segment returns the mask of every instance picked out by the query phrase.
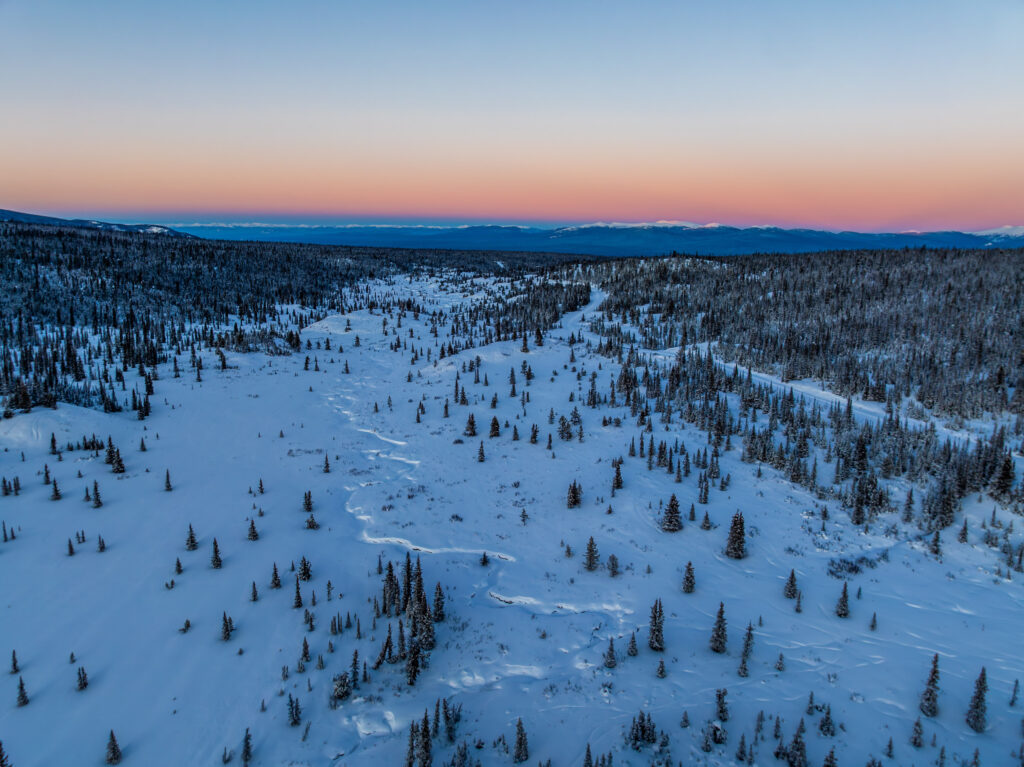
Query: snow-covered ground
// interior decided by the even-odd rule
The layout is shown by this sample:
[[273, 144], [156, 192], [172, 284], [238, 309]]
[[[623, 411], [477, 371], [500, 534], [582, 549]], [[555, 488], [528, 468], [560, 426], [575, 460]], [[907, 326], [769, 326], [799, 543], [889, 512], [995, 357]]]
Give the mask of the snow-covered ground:
[[[0, 545], [0, 653], [17, 652], [20, 673], [2, 677], [0, 738], [14, 766], [101, 764], [109, 730], [114, 729], [129, 765], [217, 764], [225, 747], [239, 754], [246, 727], [254, 734], [254, 765], [404, 765], [409, 725], [442, 698], [463, 706], [457, 737], [483, 765], [512, 763], [498, 736], [512, 744], [519, 716], [529, 737], [530, 764], [581, 765], [587, 743], [595, 754], [614, 751], [616, 764], [649, 764], [653, 753], [629, 749], [622, 737], [642, 709], [669, 735], [673, 764], [732, 764], [741, 734], [755, 744], [755, 764], [773, 764], [775, 716], [786, 743], [803, 717], [810, 764], [819, 764], [833, 746], [840, 765], [862, 765], [873, 755], [892, 765], [931, 765], [945, 745], [948, 765], [980, 752], [983, 765], [1010, 765], [1021, 738], [1021, 708], [1009, 708], [1013, 680], [1024, 675], [1021, 578], [996, 577], [999, 553], [978, 541], [994, 507], [991, 498], [966, 503], [972, 536], [966, 546], [947, 534], [941, 559], [913, 536], [858, 533], [834, 503], [824, 523], [821, 502], [774, 470], [740, 463], [738, 442], [720, 460], [732, 483], [686, 519], [697, 494], [697, 471], [682, 481], [627, 452], [641, 432], [625, 407], [583, 407], [592, 371], [603, 394], [620, 371], [614, 361], [567, 345], [570, 333], [595, 342], [586, 321], [599, 296], [524, 354], [518, 341], [492, 344], [439, 360], [426, 315], [389, 318], [385, 336], [379, 311], [328, 317], [302, 331], [314, 348], [292, 356], [230, 355], [226, 372], [207, 351], [202, 383], [186, 365], [178, 380], [162, 365], [149, 419], [70, 407], [36, 411], [0, 422], [0, 476], [20, 478], [21, 494], [0, 498], [0, 518], [18, 538]], [[381, 594], [378, 558], [400, 565], [408, 551], [421, 561], [429, 597], [438, 581], [445, 588], [447, 619], [436, 626], [437, 646], [414, 688], [406, 684], [402, 664], [384, 665], [336, 710], [327, 706], [332, 676], [348, 669], [354, 652], [372, 664], [387, 631], [388, 618], [373, 619], [373, 599]], [[924, 722], [924, 748], [908, 743], [933, 653], [940, 654], [940, 715]], [[50, 455], [51, 432], [61, 447], [93, 434], [119, 447], [127, 470], [118, 476], [91, 450]], [[831, 559], [864, 555], [873, 563], [849, 579], [851, 617], [833, 614], [843, 583], [826, 575]], [[976, 735], [963, 722], [976, 677], [984, 665], [989, 678], [988, 731]], [[439, 309], [467, 300], [425, 278], [388, 286]], [[728, 688], [728, 743], [704, 753], [701, 727], [716, 716], [715, 690]], [[691, 454], [708, 446], [704, 431], [655, 418], [654, 440], [681, 441]], [[733, 561], [722, 554], [731, 517], [739, 509], [746, 519], [748, 557]], [[304, 555], [312, 563], [313, 579], [300, 587], [316, 626], [311, 633], [293, 603], [296, 565]], [[646, 647], [650, 608], [657, 598], [665, 604], [665, 653]], [[576, 406], [583, 419], [584, 439], [561, 441], [547, 414], [568, 416]], [[728, 621], [728, 653], [715, 655], [707, 645], [720, 601]], [[662, 533], [659, 513], [674, 492], [684, 515], [683, 531]], [[747, 678], [737, 676], [744, 630], [750, 622], [755, 636]], [[837, 723], [835, 738], [818, 734], [822, 710], [806, 713], [809, 692]], [[583, 569], [583, 551], [592, 535], [603, 563], [594, 573]], [[802, 613], [782, 593], [792, 568], [802, 591]], [[337, 612], [361, 624], [333, 637], [327, 628]], [[566, 491], [572, 479], [583, 485], [582, 507], [566, 509]], [[308, 530], [301, 501], [310, 490], [320, 530]], [[302, 725], [288, 726], [288, 695], [301, 701]], [[411, 349], [391, 350], [396, 339], [434, 353], [411, 364]], [[442, 736], [434, 745], [434, 764], [451, 759], [454, 751]], [[694, 594], [679, 587], [688, 560], [697, 574]], [[612, 493], [613, 459], [621, 457], [624, 488]], [[102, 494], [101, 509], [82, 499], [95, 480]], [[610, 638], [619, 652], [616, 669], [602, 663]], [[64, 496], [56, 502], [44, 480], [44, 463]], [[220, 638], [224, 612], [237, 628], [229, 642]], [[453, 401], [456, 370], [470, 405]], [[30, 703], [16, 706], [18, 676], [23, 677]], [[224, 561], [221, 570], [209, 565], [214, 537]], [[305, 638], [314, 660], [295, 670]], [[479, 437], [463, 437], [468, 414], [474, 414]], [[79, 530], [87, 537], [69, 557], [67, 541]], [[198, 551], [184, 549], [190, 523], [198, 536]], [[614, 553], [623, 572], [613, 579], [605, 564]], [[77, 667], [88, 672], [88, 689], [76, 691]], [[480, 384], [463, 364], [480, 357]], [[753, 730], [759, 710], [768, 718], [756, 743]], [[492, 415], [500, 420], [501, 436], [487, 437]], [[634, 630], [640, 650], [636, 658], [625, 653]], [[520, 368], [525, 360], [536, 376], [528, 387]], [[284, 588], [268, 586], [276, 562]], [[510, 397], [509, 370], [515, 370], [517, 395]], [[246, 539], [252, 519], [260, 540]], [[896, 754], [882, 756], [890, 736]], [[699, 527], [706, 510], [714, 528]]]

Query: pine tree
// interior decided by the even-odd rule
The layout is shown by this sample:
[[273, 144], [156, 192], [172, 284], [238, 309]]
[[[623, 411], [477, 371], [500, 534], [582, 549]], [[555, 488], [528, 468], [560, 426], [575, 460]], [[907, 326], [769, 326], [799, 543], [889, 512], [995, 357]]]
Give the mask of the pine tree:
[[724, 603], [720, 603], [710, 641], [710, 647], [713, 652], [720, 654], [726, 652], [727, 642], [727, 627], [724, 610]]
[[425, 710], [422, 723], [419, 729], [419, 734], [417, 742], [417, 767], [431, 767], [432, 761], [431, 735], [430, 731], [428, 714]]
[[617, 660], [615, 655], [614, 642], [613, 638], [610, 637], [608, 647], [604, 655], [604, 666], [609, 669], [614, 669], [617, 665]]
[[726, 556], [735, 559], [741, 559], [746, 556], [745, 541], [745, 531], [744, 520], [742, 512], [737, 511], [732, 518], [729, 535], [726, 546], [725, 551]]
[[17, 707], [23, 707], [29, 704], [29, 700], [23, 679], [23, 678], [19, 676], [18, 690], [17, 695]]
[[299, 579], [296, 575], [295, 584], [295, 593], [293, 601], [293, 609], [298, 609], [303, 607], [303, 601], [301, 593]]
[[475, 437], [477, 434], [474, 414], [470, 413], [467, 419], [466, 425], [463, 434], [467, 437]]
[[213, 541], [211, 561], [211, 567], [214, 569], [220, 569], [222, 566], [222, 560], [219, 551], [218, 543], [215, 537]]
[[915, 748], [921, 748], [923, 745], [923, 729], [920, 718], [917, 718], [913, 726], [910, 740], [910, 744]]
[[795, 570], [791, 570], [791, 571], [784, 587], [784, 597], [788, 599], [795, 599], [798, 591]]
[[670, 497], [662, 522], [661, 526], [662, 532], [677, 532], [681, 530], [683, 526], [677, 498], [673, 493]]
[[122, 753], [113, 730], [110, 731], [106, 750], [105, 763], [109, 765], [116, 765], [120, 763], [122, 759]]
[[277, 567], [276, 568], [276, 561], [273, 565], [272, 576], [270, 584], [272, 589], [277, 589], [281, 588], [281, 583]]
[[849, 615], [849, 610], [848, 587], [846, 582], [844, 582], [842, 592], [835, 609], [836, 616], [842, 618], [847, 618]]
[[933, 655], [931, 668], [925, 688], [921, 695], [919, 706], [921, 713], [928, 717], [935, 717], [938, 713], [938, 695], [939, 669], [938, 667], [939, 657], [937, 653]]
[[169, 469], [165, 471], [165, 477], [164, 490], [169, 493], [172, 489], [172, 486], [169, 473]]
[[256, 541], [260, 538], [257, 530], [255, 526], [254, 520], [250, 519], [250, 523], [247, 536], [249, 541]]
[[193, 551], [197, 549], [198, 545], [195, 533], [191, 524], [190, 523], [187, 537], [185, 546], [187, 551]]
[[18, 674], [20, 670], [16, 654], [16, 651], [12, 651], [11, 669], [10, 672], [12, 674]]
[[103, 505], [97, 481], [93, 481], [92, 506], [94, 508], [101, 508]]
[[614, 578], [618, 576], [620, 571], [619, 568], [619, 562], [617, 556], [611, 553], [608, 558], [607, 563], [609, 575]]
[[251, 761], [253, 757], [252, 737], [249, 728], [246, 728], [243, 741], [241, 756], [242, 763], [247, 767]]
[[77, 690], [80, 691], [85, 690], [88, 686], [88, 679], [87, 674], [84, 668], [80, 666], [77, 671]]
[[586, 570], [593, 571], [597, 568], [599, 561], [598, 549], [592, 535], [587, 542], [584, 565]]
[[2, 741], [0, 741], [0, 767], [12, 767], [12, 766], [4, 750]]
[[692, 562], [687, 561], [682, 584], [682, 589], [684, 593], [693, 593], [695, 589], [695, 576]]
[[629, 642], [627, 646], [627, 655], [631, 657], [636, 657], [638, 654], [638, 649], [635, 636], [635, 632], [632, 632]]
[[801, 718], [793, 738], [786, 749], [786, 756], [789, 767], [807, 767], [806, 745], [802, 737], [805, 729], [804, 720]]
[[969, 727], [976, 732], [980, 733], [984, 731], [987, 725], [987, 713], [986, 696], [988, 688], [985, 668], [983, 667], [976, 681], [974, 691], [966, 717], [966, 721]]
[[521, 718], [518, 718], [516, 726], [516, 733], [513, 760], [514, 763], [521, 763], [527, 761], [529, 757], [529, 752], [526, 733]]
[[654, 651], [661, 652], [665, 649], [663, 632], [664, 624], [664, 613], [662, 604], [660, 599], [657, 599], [651, 608], [649, 630], [649, 648]]

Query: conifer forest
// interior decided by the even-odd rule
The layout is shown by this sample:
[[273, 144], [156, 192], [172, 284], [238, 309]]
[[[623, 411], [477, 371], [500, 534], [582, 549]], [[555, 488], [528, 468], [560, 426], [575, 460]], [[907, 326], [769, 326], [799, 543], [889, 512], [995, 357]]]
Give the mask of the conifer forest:
[[392, 765], [402, 767], [759, 765], [763, 767], [1024, 766], [1024, 249], [908, 249], [711, 257], [605, 258], [535, 253], [395, 249], [205, 239], [175, 234], [0, 222], [0, 656], [0, 765]]

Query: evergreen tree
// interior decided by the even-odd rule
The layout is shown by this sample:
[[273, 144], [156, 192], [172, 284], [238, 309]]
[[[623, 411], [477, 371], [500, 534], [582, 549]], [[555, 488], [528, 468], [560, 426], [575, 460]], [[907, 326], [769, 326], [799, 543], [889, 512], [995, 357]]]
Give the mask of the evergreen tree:
[[29, 704], [29, 700], [23, 679], [23, 678], [19, 676], [17, 696], [17, 707], [23, 707]]
[[930, 671], [925, 688], [921, 695], [919, 706], [921, 713], [928, 717], [935, 717], [938, 713], [939, 668], [938, 667], [939, 657], [936, 652], [933, 657]]
[[613, 638], [610, 637], [608, 647], [604, 655], [604, 666], [609, 669], [614, 669], [617, 665], [617, 660], [615, 655], [614, 642]]
[[662, 520], [661, 529], [665, 532], [677, 532], [681, 530], [683, 526], [677, 498], [673, 493], [670, 497], [665, 513]]
[[0, 767], [12, 767], [12, 766], [4, 750], [2, 741], [0, 741]]
[[784, 597], [788, 599], [795, 599], [798, 591], [795, 570], [791, 570], [791, 571], [784, 587]]
[[692, 562], [687, 561], [682, 584], [682, 589], [684, 593], [693, 593], [695, 589], [695, 576]]
[[745, 528], [742, 512], [737, 511], [732, 518], [729, 535], [726, 546], [725, 551], [726, 556], [735, 559], [741, 559], [746, 556], [745, 541]]
[[169, 473], [169, 469], [165, 471], [165, 477], [164, 490], [169, 493], [172, 489], [172, 486]]
[[923, 729], [920, 718], [918, 717], [913, 725], [911, 737], [909, 743], [915, 748], [921, 748], [923, 745]]
[[710, 641], [710, 647], [713, 652], [720, 654], [726, 652], [727, 642], [727, 626], [724, 611], [724, 603], [720, 603]]
[[649, 648], [654, 651], [661, 652], [665, 649], [663, 632], [664, 626], [664, 613], [662, 604], [660, 599], [657, 599], [651, 608], [649, 630]]
[[260, 538], [257, 530], [255, 526], [254, 520], [250, 519], [250, 523], [247, 536], [249, 541], [256, 541]]
[[593, 571], [597, 568], [599, 561], [598, 549], [592, 535], [587, 542], [584, 565], [586, 570]]
[[836, 616], [842, 618], [847, 618], [849, 615], [849, 608], [848, 587], [846, 582], [844, 582], [842, 592], [835, 609]]
[[516, 733], [514, 749], [513, 762], [518, 764], [526, 761], [529, 757], [529, 752], [526, 733], [521, 718], [518, 718], [516, 726]]
[[629, 642], [627, 646], [627, 655], [631, 657], [636, 657], [638, 654], [638, 649], [635, 636], [635, 632], [632, 632]]
[[247, 767], [251, 761], [253, 757], [252, 737], [249, 728], [246, 728], [243, 740], [243, 745], [241, 755], [241, 759], [244, 766]]
[[105, 763], [108, 765], [116, 765], [120, 763], [122, 759], [122, 753], [113, 730], [110, 731], [106, 750]]
[[976, 681], [974, 691], [966, 717], [966, 721], [969, 727], [976, 732], [980, 733], [984, 731], [987, 725], [987, 713], [986, 696], [988, 688], [985, 668], [983, 667]]
[[214, 569], [220, 569], [222, 566], [222, 560], [219, 551], [218, 543], [215, 537], [213, 541], [211, 560], [211, 567]]
[[187, 551], [195, 551], [198, 547], [197, 538], [190, 523], [187, 537], [185, 546]]
[[417, 746], [417, 767], [431, 767], [432, 763], [431, 733], [429, 723], [428, 713], [425, 710], [423, 719], [419, 730], [419, 734]]
[[803, 733], [805, 728], [803, 719], [801, 719], [793, 738], [786, 749], [786, 756], [788, 767], [807, 767], [806, 745], [803, 739]]

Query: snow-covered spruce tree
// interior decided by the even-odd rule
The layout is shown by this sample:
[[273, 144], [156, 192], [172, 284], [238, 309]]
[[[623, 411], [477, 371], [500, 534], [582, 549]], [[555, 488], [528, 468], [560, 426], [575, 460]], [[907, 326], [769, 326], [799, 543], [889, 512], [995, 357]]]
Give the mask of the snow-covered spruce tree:
[[614, 669], [617, 665], [617, 661], [615, 653], [614, 642], [613, 638], [609, 637], [609, 644], [604, 656], [603, 660], [605, 668]]
[[120, 764], [122, 757], [122, 752], [113, 730], [110, 731], [106, 749], [105, 762], [108, 765], [115, 765]]
[[244, 734], [241, 755], [242, 764], [247, 767], [253, 758], [252, 736], [249, 728], [247, 727]]
[[17, 706], [22, 707], [27, 706], [30, 702], [23, 679], [20, 675], [19, 678], [17, 693]]
[[632, 631], [630, 639], [627, 646], [627, 655], [630, 657], [636, 657], [638, 654], [638, 649], [635, 634], [636, 633]]
[[211, 568], [216, 569], [220, 569], [222, 566], [222, 559], [219, 550], [217, 539], [214, 537], [212, 547], [211, 564]]
[[930, 671], [925, 688], [921, 695], [919, 706], [921, 713], [927, 717], [934, 717], [938, 715], [939, 667], [938, 669], [939, 657], [936, 652], [933, 657]]
[[467, 437], [475, 437], [477, 434], [476, 424], [474, 415], [471, 412], [468, 416], [463, 435]]
[[710, 648], [713, 652], [721, 654], [725, 652], [727, 647], [727, 627], [724, 609], [724, 603], [720, 603], [710, 640]]
[[799, 722], [793, 738], [786, 748], [786, 758], [788, 767], [808, 767], [806, 751], [806, 745], [803, 739], [803, 734], [805, 730], [804, 721], [802, 717]]
[[191, 523], [189, 526], [188, 533], [185, 546], [186, 550], [191, 551], [195, 551], [198, 547], [196, 536], [193, 529]]
[[848, 586], [846, 582], [844, 582], [841, 594], [835, 608], [836, 617], [845, 618], [849, 617], [849, 607]]
[[665, 650], [664, 637], [664, 613], [661, 600], [657, 599], [652, 606], [650, 615], [649, 634], [649, 648], [654, 651], [661, 652]]
[[254, 520], [250, 518], [250, 522], [248, 530], [247, 537], [249, 541], [257, 541], [259, 538], [259, 534], [255, 526]]
[[661, 524], [661, 528], [663, 532], [677, 532], [681, 530], [683, 526], [678, 501], [674, 493], [672, 494], [667, 505]]
[[722, 722], [725, 722], [729, 720], [729, 714], [728, 705], [726, 699], [728, 692], [726, 688], [720, 688], [716, 690], [716, 719]]
[[735, 559], [741, 559], [746, 556], [745, 539], [745, 532], [744, 519], [741, 511], [737, 511], [732, 518], [729, 534], [725, 549], [726, 556]]
[[585, 570], [592, 571], [596, 570], [600, 560], [599, 559], [598, 548], [592, 536], [587, 541], [584, 564]]
[[915, 748], [920, 748], [924, 745], [923, 736], [923, 728], [919, 716], [915, 721], [912, 730], [911, 736], [909, 742]]
[[432, 767], [432, 747], [428, 713], [426, 710], [421, 725], [420, 724], [417, 740], [417, 767]]
[[618, 576], [620, 572], [619, 563], [617, 556], [613, 554], [608, 556], [607, 564], [609, 575], [614, 578]]
[[693, 593], [695, 589], [695, 580], [694, 569], [692, 563], [688, 561], [686, 565], [682, 585], [682, 591], [685, 593]]
[[795, 570], [791, 570], [784, 587], [784, 597], [788, 599], [795, 599], [798, 591], [797, 582]]
[[975, 683], [975, 687], [965, 719], [969, 727], [974, 731], [980, 733], [986, 729], [987, 723], [987, 712], [986, 695], [988, 689], [986, 671], [983, 667]]
[[521, 718], [517, 718], [516, 731], [513, 758], [513, 763], [523, 763], [529, 759], [529, 752], [526, 732]]

